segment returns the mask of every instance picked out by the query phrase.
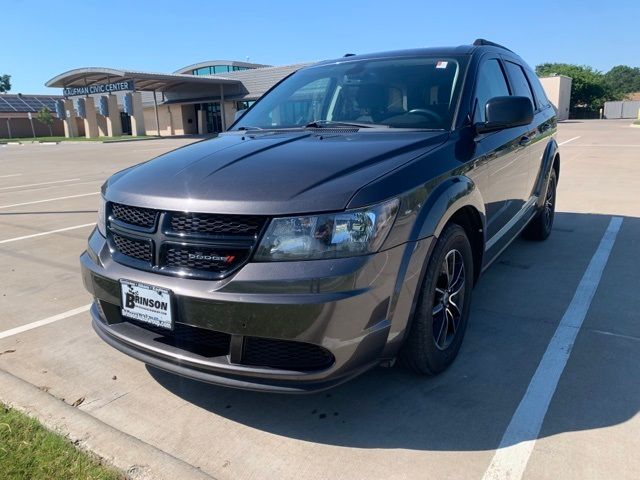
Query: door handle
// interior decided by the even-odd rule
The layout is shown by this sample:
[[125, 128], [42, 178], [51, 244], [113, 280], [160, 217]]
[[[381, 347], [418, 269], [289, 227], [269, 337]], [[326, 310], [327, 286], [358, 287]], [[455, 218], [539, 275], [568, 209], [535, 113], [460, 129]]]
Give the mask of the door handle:
[[530, 144], [532, 140], [531, 139], [531, 138], [525, 135], [520, 138], [519, 143], [520, 146], [526, 146]]

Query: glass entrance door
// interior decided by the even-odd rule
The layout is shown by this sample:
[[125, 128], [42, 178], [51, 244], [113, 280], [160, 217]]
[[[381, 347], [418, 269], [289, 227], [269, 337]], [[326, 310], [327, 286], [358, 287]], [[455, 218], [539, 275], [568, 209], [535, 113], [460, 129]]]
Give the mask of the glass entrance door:
[[120, 112], [121, 123], [122, 127], [122, 134], [125, 135], [132, 135], [131, 117], [127, 114], [124, 112]]
[[204, 103], [196, 106], [197, 110], [205, 110], [205, 120], [206, 124], [204, 129], [206, 133], [218, 133], [222, 131], [221, 112], [219, 103]]

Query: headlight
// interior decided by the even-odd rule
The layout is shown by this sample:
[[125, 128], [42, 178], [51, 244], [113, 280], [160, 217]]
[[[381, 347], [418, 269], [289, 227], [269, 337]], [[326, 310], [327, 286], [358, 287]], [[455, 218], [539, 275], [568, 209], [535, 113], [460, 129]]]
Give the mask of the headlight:
[[106, 201], [104, 197], [100, 194], [98, 209], [98, 213], [97, 226], [98, 230], [102, 236], [106, 237]]
[[399, 201], [395, 199], [378, 205], [356, 210], [313, 216], [299, 216], [273, 219], [255, 254], [255, 261], [276, 261], [335, 258], [353, 256], [376, 252], [383, 244], [392, 226], [398, 210]]

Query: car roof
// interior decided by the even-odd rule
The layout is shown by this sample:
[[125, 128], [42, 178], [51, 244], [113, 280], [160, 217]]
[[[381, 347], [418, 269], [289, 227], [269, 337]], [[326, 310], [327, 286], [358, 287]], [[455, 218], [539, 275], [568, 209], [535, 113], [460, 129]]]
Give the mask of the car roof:
[[371, 59], [430, 56], [428, 57], [443, 57], [450, 56], [471, 55], [475, 53], [489, 51], [502, 54], [520, 59], [515, 53], [505, 47], [482, 39], [478, 39], [471, 45], [463, 45], [451, 47], [433, 47], [408, 49], [362, 54], [347, 54], [340, 58], [322, 61], [311, 65], [315, 66]]

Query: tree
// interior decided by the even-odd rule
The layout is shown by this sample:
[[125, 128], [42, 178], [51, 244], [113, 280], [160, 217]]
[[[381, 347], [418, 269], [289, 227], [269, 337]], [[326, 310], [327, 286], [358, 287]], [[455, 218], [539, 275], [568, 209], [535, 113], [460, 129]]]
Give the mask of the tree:
[[53, 136], [52, 130], [52, 126], [54, 122], [54, 118], [51, 112], [47, 107], [43, 107], [40, 111], [38, 111], [36, 115], [36, 119], [47, 126], [48, 126], [50, 132], [50, 136]]
[[624, 97], [631, 93], [640, 92], [640, 68], [636, 67], [631, 67], [624, 65], [617, 65], [605, 74], [605, 81], [609, 88], [619, 96]]
[[11, 75], [3, 74], [4, 75], [0, 75], [0, 93], [5, 93], [9, 91], [10, 91], [11, 87], [10, 78], [11, 80]]
[[603, 106], [604, 102], [608, 100], [616, 100], [621, 99], [620, 93], [614, 91], [605, 80], [605, 75], [591, 67], [578, 65], [559, 63], [547, 63], [536, 66], [536, 74], [539, 76], [552, 76], [556, 74], [568, 76], [572, 78], [570, 110], [574, 110], [575, 107], [581, 107], [592, 111], [596, 111]]

